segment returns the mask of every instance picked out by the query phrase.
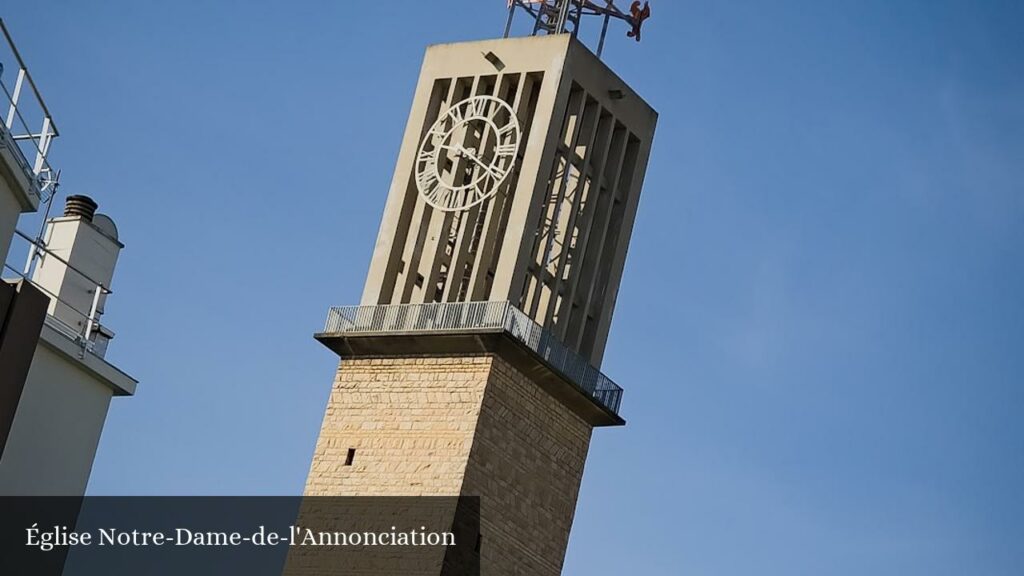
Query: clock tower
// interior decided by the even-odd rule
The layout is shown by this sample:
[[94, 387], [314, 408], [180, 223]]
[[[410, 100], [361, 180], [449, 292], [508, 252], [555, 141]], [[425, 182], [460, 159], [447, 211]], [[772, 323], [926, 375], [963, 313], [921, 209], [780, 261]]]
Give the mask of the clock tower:
[[[430, 46], [426, 52], [360, 305], [332, 308], [318, 340], [339, 355], [340, 361], [307, 481], [306, 496], [480, 496], [480, 534], [477, 541], [482, 575], [560, 575], [593, 428], [621, 426], [622, 389], [600, 369], [657, 120], [656, 112], [576, 37], [579, 25], [588, 14], [624, 20], [638, 31], [642, 18], [617, 11], [609, 1], [550, 0], [511, 2], [510, 17], [525, 10], [533, 19], [533, 36]], [[441, 575], [439, 566], [423, 566], [423, 574]]]

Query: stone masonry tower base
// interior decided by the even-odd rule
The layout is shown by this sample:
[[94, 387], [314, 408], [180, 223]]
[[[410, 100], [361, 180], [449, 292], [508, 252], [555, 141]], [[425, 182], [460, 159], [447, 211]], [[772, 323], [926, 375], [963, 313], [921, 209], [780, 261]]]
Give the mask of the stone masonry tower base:
[[549, 575], [560, 575], [593, 426], [534, 383], [517, 368], [496, 354], [360, 359], [343, 362], [334, 383], [306, 489], [306, 496], [342, 496], [489, 495], [481, 503], [481, 565], [483, 574], [513, 574]]

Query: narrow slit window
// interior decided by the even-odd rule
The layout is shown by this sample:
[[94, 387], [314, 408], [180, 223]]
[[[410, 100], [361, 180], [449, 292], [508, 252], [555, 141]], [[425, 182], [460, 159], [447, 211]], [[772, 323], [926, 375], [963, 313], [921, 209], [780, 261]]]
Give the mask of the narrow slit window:
[[347, 455], [345, 461], [345, 466], [353, 466], [354, 458], [356, 451], [354, 448], [348, 448]]

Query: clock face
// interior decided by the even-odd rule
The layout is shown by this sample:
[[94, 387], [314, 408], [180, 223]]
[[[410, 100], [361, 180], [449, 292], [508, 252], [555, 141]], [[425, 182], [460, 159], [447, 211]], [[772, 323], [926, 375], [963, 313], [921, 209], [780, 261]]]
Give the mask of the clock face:
[[419, 192], [428, 204], [442, 211], [456, 211], [468, 209], [494, 195], [513, 170], [520, 142], [520, 126], [513, 110], [505, 101], [489, 96], [476, 96], [456, 103], [440, 116], [423, 140], [416, 159], [416, 182]]

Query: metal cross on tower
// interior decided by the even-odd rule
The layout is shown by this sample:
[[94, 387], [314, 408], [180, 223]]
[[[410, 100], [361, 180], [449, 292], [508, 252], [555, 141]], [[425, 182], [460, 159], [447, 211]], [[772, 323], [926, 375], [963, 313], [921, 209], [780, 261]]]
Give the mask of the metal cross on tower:
[[611, 20], [616, 19], [627, 23], [630, 27], [627, 36], [640, 42], [643, 24], [651, 16], [650, 1], [633, 0], [628, 12], [624, 12], [615, 5], [614, 0], [507, 0], [509, 11], [504, 37], [509, 37], [516, 10], [524, 10], [535, 20], [532, 35], [572, 33], [575, 37], [579, 33], [584, 16], [603, 17], [603, 25], [597, 50], [597, 56], [601, 57]]

